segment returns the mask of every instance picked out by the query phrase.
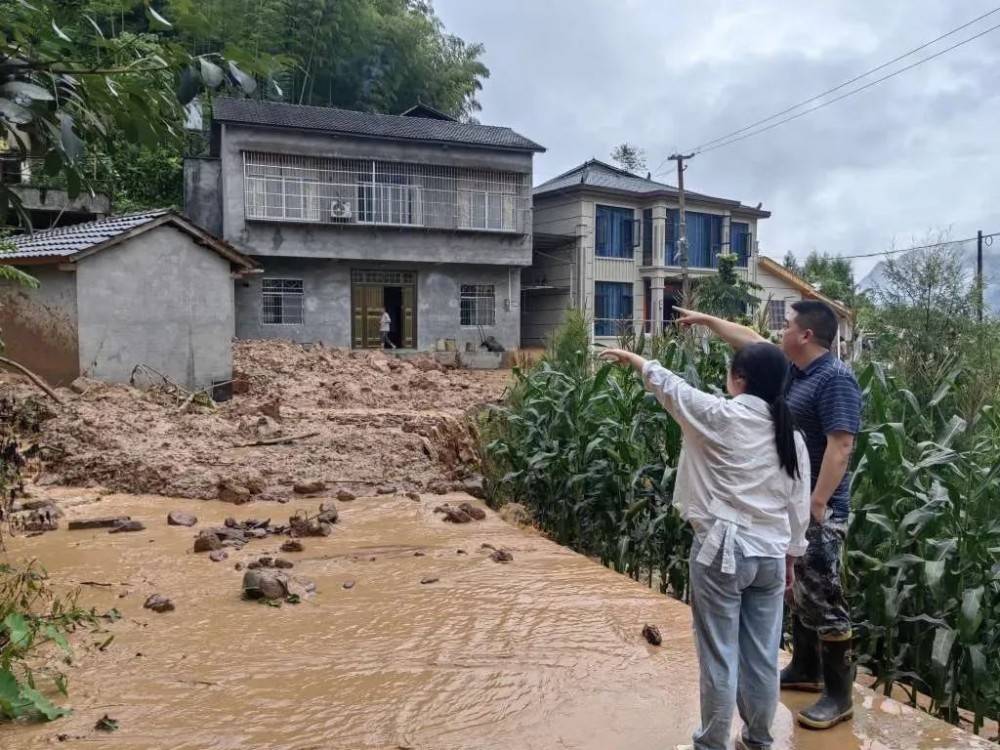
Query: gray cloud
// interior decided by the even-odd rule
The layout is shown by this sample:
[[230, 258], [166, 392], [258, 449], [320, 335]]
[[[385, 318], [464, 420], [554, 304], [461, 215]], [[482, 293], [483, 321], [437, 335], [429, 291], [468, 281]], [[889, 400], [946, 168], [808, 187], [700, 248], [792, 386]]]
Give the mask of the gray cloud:
[[[449, 30], [471, 41], [483, 41], [492, 75], [482, 95], [482, 122], [509, 125], [549, 148], [535, 163], [538, 182], [591, 157], [606, 158], [613, 146], [626, 139], [643, 147], [652, 170], [675, 148], [689, 148], [760, 119], [848, 79], [988, 10], [972, 0], [874, 2], [847, 0], [816, 5], [760, 0], [751, 4], [698, 0], [600, 2], [596, 0], [509, 0], [503, 4], [467, 0], [436, 0], [435, 8]], [[813, 248], [843, 255], [906, 246], [932, 229], [951, 228], [954, 238], [1000, 229], [1000, 151], [997, 147], [1000, 118], [1000, 30], [848, 99], [753, 138], [696, 157], [685, 177], [691, 189], [766, 205], [774, 214], [760, 229], [762, 251], [779, 259], [789, 250], [802, 257]], [[1000, 13], [939, 46], [1000, 22]], [[876, 261], [857, 261], [859, 278]]]

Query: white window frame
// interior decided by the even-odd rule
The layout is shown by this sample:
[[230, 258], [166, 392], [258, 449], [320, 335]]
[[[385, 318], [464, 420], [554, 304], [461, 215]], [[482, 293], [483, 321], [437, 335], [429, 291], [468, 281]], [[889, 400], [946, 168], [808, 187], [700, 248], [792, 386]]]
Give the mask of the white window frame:
[[[777, 300], [772, 299], [767, 302], [768, 308], [768, 326], [771, 331], [782, 331], [787, 325], [786, 311], [787, 309], [787, 300], [783, 299]], [[780, 315], [776, 315], [775, 311], [780, 309]], [[780, 325], [775, 325], [776, 320]]]
[[[467, 328], [492, 327], [496, 325], [496, 284], [461, 284], [460, 289], [460, 327]], [[467, 310], [470, 314], [470, 318], [467, 322], [464, 317]]]
[[[516, 194], [506, 192], [463, 188], [459, 192], [459, 228], [503, 232], [515, 231], [517, 222]], [[482, 199], [482, 217], [478, 216], [475, 201], [477, 197]], [[491, 201], [493, 206], [491, 211]]]
[[[305, 308], [304, 301], [304, 279], [273, 278], [261, 278], [261, 324], [267, 326], [303, 325]], [[281, 300], [280, 308], [281, 320], [277, 321], [268, 320], [269, 314], [267, 309], [268, 301], [276, 297]], [[285, 320], [286, 312], [297, 308], [297, 320]], [[294, 300], [296, 304], [286, 305], [286, 300], [290, 302]]]
[[[422, 193], [420, 184], [370, 181], [359, 181], [357, 191], [357, 223], [368, 225], [391, 226], [423, 226]], [[370, 218], [365, 218], [366, 213], [370, 213]], [[363, 211], [362, 205], [367, 206]]]

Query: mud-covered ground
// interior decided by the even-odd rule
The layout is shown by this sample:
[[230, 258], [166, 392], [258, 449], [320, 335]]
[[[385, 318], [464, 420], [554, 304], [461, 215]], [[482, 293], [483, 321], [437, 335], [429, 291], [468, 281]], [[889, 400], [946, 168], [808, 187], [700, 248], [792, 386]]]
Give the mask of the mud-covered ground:
[[[446, 370], [429, 358], [403, 362], [377, 352], [349, 351], [277, 341], [247, 341], [234, 344], [234, 398], [215, 407], [187, 401], [185, 395], [147, 375], [135, 386], [111, 385], [80, 379], [74, 389], [59, 389], [66, 404], [57, 407], [20, 379], [8, 375], [0, 385], [0, 395], [33, 396], [41, 405], [40, 432], [31, 439], [41, 448], [29, 472], [42, 472], [35, 479], [39, 484], [98, 485], [113, 491], [235, 501], [289, 499], [296, 484], [325, 485], [326, 490], [344, 489], [359, 494], [381, 490], [443, 491], [465, 487], [475, 458], [475, 440], [466, 414], [500, 399], [511, 373]], [[286, 437], [298, 438], [286, 444], [256, 445], [252, 443]]]

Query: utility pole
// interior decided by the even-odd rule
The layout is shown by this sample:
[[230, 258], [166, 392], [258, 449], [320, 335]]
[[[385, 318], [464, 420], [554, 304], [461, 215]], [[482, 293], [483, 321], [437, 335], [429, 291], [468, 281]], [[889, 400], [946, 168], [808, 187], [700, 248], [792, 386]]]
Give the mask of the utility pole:
[[686, 228], [684, 179], [683, 175], [685, 168], [684, 161], [694, 157], [693, 153], [687, 155], [676, 153], [667, 158], [677, 163], [678, 203], [679, 204], [678, 233], [677, 246], [681, 261], [682, 275], [682, 291], [683, 305], [688, 308], [691, 304], [690, 293], [689, 259]]
[[983, 322], [983, 309], [984, 305], [983, 282], [983, 234], [982, 230], [978, 230], [977, 235], [977, 271], [976, 275], [977, 303], [977, 315], [979, 324]]

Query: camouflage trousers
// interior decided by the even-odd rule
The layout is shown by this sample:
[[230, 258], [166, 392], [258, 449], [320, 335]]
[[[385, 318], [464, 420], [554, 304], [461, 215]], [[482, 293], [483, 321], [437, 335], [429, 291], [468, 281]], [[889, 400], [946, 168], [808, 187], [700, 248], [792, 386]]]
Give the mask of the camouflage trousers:
[[795, 577], [792, 592], [792, 611], [806, 627], [817, 632], [822, 640], [845, 640], [851, 637], [852, 626], [841, 582], [841, 555], [846, 539], [847, 521], [827, 518], [822, 524], [812, 520], [806, 532], [807, 550], [803, 556], [796, 559], [794, 567]]

